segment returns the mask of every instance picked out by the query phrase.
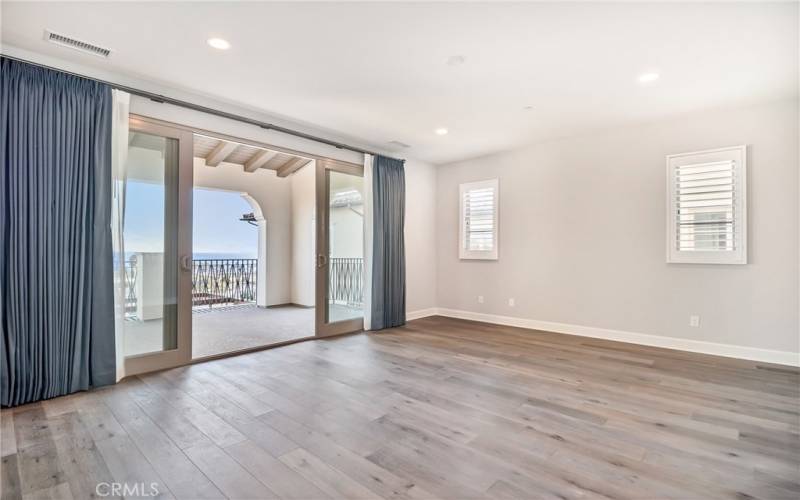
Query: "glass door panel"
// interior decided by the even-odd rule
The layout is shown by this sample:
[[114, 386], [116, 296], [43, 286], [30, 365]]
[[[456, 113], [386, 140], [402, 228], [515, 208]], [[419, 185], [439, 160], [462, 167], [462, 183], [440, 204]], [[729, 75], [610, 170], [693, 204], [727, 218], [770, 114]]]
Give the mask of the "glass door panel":
[[191, 289], [191, 275], [184, 270], [181, 261], [187, 253], [187, 238], [191, 239], [191, 226], [184, 222], [191, 217], [191, 191], [187, 201], [186, 182], [191, 180], [191, 135], [181, 130], [131, 118], [126, 166], [124, 229], [125, 289], [124, 351], [126, 375], [179, 365], [187, 361], [190, 350], [186, 309], [186, 284]]
[[125, 356], [133, 356], [175, 349], [177, 345], [177, 204], [178, 188], [177, 177], [178, 140], [131, 130], [129, 137], [125, 210], [125, 225], [123, 233], [125, 249], [126, 291]]
[[363, 317], [363, 177], [329, 170], [328, 203], [329, 214], [328, 221], [328, 250], [329, 260], [327, 310], [327, 321], [333, 323], [346, 320]]
[[322, 336], [356, 331], [363, 328], [363, 315], [364, 299], [363, 294], [364, 272], [363, 238], [364, 226], [364, 195], [363, 168], [355, 165], [318, 161], [318, 209], [317, 308], [317, 334]]

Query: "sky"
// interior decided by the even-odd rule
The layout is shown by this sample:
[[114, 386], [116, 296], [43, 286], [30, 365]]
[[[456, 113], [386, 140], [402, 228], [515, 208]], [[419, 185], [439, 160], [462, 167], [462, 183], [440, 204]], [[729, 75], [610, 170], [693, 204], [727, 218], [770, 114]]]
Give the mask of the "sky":
[[[238, 220], [242, 215], [253, 211], [249, 204], [237, 193], [195, 188], [193, 192], [193, 254], [236, 254], [242, 257], [257, 258], [258, 229], [254, 226]], [[126, 191], [125, 252], [163, 252], [164, 210], [164, 185], [138, 181], [129, 178]]]

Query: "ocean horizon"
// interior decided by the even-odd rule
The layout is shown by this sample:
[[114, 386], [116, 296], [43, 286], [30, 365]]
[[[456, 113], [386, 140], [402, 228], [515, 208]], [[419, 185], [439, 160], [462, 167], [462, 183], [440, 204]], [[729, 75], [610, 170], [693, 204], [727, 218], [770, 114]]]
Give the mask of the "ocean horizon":
[[[197, 252], [193, 254], [193, 259], [196, 260], [223, 259], [257, 259], [257, 255], [245, 252], [241, 253], [210, 252], [209, 252]], [[136, 252], [126, 252], [126, 260], [129, 260]]]

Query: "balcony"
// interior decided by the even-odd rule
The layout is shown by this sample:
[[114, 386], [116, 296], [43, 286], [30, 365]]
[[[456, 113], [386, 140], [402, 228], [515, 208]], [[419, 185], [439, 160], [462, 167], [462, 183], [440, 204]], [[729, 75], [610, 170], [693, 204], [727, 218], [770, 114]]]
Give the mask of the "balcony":
[[[258, 259], [195, 259], [192, 263], [192, 309], [193, 357], [200, 357], [270, 344], [314, 335], [314, 308], [289, 305], [266, 307], [257, 307], [258, 283]], [[161, 350], [163, 342], [161, 312], [163, 305], [163, 286], [161, 254], [137, 254], [125, 262], [126, 354], [137, 354]], [[332, 322], [361, 316], [363, 307], [363, 258], [331, 258], [329, 268], [329, 315]], [[154, 279], [150, 268], [158, 269]]]

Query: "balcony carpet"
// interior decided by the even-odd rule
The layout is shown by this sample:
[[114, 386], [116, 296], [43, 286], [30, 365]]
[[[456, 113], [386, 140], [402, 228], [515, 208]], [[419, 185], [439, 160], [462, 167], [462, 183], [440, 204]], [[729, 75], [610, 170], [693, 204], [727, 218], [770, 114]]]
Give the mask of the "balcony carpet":
[[201, 357], [272, 344], [315, 335], [314, 320], [315, 309], [292, 306], [261, 308], [253, 306], [247, 306], [203, 312], [192, 312], [193, 339], [192, 346], [193, 358]]
[[[192, 318], [193, 340], [193, 359], [278, 343], [313, 336], [315, 329], [315, 309], [290, 305], [265, 308], [258, 308], [253, 305], [223, 306], [218, 305], [211, 308], [204, 306], [194, 307]], [[125, 322], [126, 355], [132, 355], [160, 351], [163, 344], [161, 319], [145, 321], [131, 319]], [[362, 311], [333, 303], [330, 307], [330, 314], [333, 322], [362, 316]]]

